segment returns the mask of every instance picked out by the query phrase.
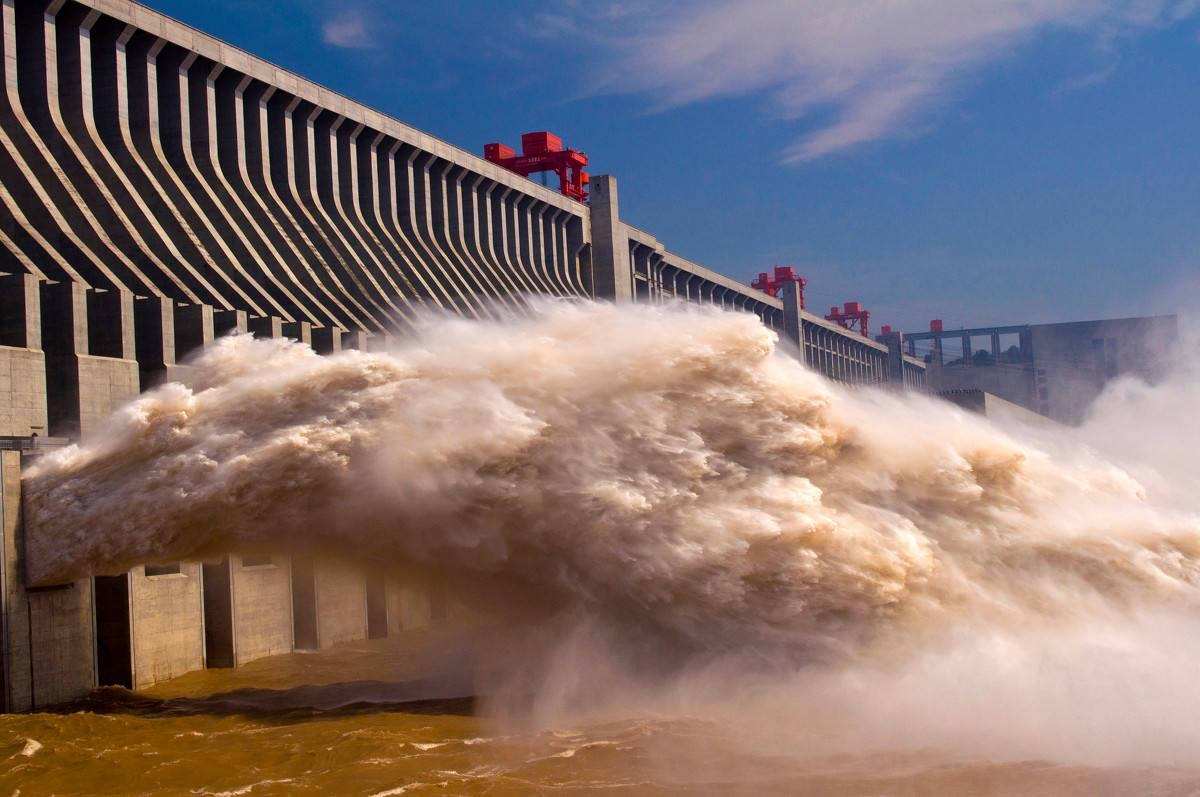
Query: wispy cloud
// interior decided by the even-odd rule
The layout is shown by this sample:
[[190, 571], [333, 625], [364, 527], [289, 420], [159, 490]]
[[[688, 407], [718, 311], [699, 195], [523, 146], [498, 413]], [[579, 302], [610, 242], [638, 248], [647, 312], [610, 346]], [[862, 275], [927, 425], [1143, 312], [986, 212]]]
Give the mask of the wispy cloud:
[[[1038, 34], [1054, 28], [1110, 42], [1180, 21], [1200, 11], [1200, 0], [755, 0], [687, 0], [642, 6], [636, 15], [633, 6], [622, 6], [619, 21], [608, 30], [606, 66], [599, 73], [600, 90], [647, 93], [665, 108], [718, 97], [767, 92], [784, 118], [810, 120], [818, 113], [829, 122], [799, 137], [783, 156], [790, 162], [807, 162], [870, 141], [906, 134], [960, 89], [962, 81], [988, 64], [1004, 58]], [[589, 25], [603, 25], [605, 17], [593, 11]], [[1084, 77], [1093, 83], [1106, 79], [1108, 73]]]
[[1066, 79], [1059, 83], [1050, 94], [1055, 97], [1065, 94], [1081, 91], [1105, 83], [1117, 70], [1118, 64], [1114, 62], [1103, 68], [1087, 73]]
[[340, 13], [324, 22], [321, 27], [322, 38], [325, 43], [334, 46], [343, 48], [362, 49], [373, 47], [374, 43], [366, 15], [360, 10], [349, 10]]

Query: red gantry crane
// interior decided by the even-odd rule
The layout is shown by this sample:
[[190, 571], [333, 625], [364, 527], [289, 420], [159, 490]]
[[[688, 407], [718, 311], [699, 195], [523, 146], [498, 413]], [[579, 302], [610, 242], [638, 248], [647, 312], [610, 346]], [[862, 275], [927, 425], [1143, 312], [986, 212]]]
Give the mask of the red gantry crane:
[[[799, 285], [799, 302], [801, 310], [805, 308], [804, 290], [808, 283], [806, 279], [798, 276], [793, 267], [775, 265], [772, 273], [762, 272], [751, 283], [751, 287], [774, 297], [778, 295], [780, 289], [784, 284], [795, 283]], [[846, 302], [842, 308], [832, 307], [825, 319], [837, 323], [847, 329], [854, 330], [857, 326], [860, 333], [865, 337], [870, 338], [868, 324], [870, 313], [862, 308], [860, 302]]]
[[839, 324], [847, 329], [854, 330], [857, 324], [862, 335], [869, 338], [868, 324], [870, 313], [862, 308], [860, 302], [845, 302], [843, 308], [832, 307], [825, 319]]
[[807, 284], [807, 280], [796, 275], [794, 267], [774, 265], [773, 275], [766, 272], [760, 272], [757, 278], [751, 282], [751, 287], [764, 292], [771, 296], [777, 296], [781, 286], [788, 283], [798, 283], [799, 287], [800, 309], [805, 308], [804, 289]]
[[587, 201], [589, 176], [582, 168], [588, 165], [588, 157], [580, 151], [564, 149], [560, 137], [545, 131], [524, 133], [521, 138], [522, 154], [517, 156], [512, 148], [497, 142], [486, 144], [484, 148], [484, 157], [488, 161], [526, 177], [539, 172], [555, 172], [559, 179], [561, 194], [581, 202]]

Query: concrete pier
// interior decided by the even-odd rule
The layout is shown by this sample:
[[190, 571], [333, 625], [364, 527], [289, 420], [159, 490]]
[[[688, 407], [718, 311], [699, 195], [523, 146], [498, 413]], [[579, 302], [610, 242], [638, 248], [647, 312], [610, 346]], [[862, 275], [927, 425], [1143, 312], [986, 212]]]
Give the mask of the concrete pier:
[[20, 482], [21, 454], [16, 451], [0, 450], [0, 530], [3, 546], [0, 573], [3, 589], [2, 629], [3, 655], [3, 698], [8, 711], [29, 711], [77, 697], [95, 685], [92, 597], [90, 579], [32, 589], [24, 587], [21, 569], [22, 553]]

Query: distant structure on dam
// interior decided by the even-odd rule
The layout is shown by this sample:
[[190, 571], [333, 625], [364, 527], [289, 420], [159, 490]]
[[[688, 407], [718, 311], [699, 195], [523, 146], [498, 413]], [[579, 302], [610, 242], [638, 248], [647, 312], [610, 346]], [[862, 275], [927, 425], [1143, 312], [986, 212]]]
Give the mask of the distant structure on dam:
[[1056, 323], [944, 329], [941, 320], [931, 320], [929, 332], [905, 333], [902, 340], [908, 354], [927, 362], [929, 391], [941, 394], [985, 393], [1066, 425], [1083, 423], [1093, 402], [1111, 381], [1126, 376], [1153, 383], [1167, 375], [1175, 364], [1179, 339], [1178, 320], [1175, 315], [1157, 316]]
[[235, 666], [258, 657], [397, 632], [436, 620], [444, 599], [337, 562], [309, 558], [229, 556], [216, 562], [184, 562], [63, 584], [27, 585], [22, 574], [21, 461], [66, 440], [87, 439], [114, 408], [147, 388], [185, 373], [184, 356], [233, 330], [304, 340], [320, 353], [380, 346], [405, 330], [423, 306], [483, 319], [505, 308], [520, 311], [531, 296], [583, 297], [623, 303], [683, 300], [754, 313], [814, 368], [841, 382], [923, 386], [925, 364], [905, 352], [899, 334], [876, 341], [805, 309], [799, 283], [784, 283], [770, 295], [674, 255], [649, 234], [621, 221], [616, 178], [592, 176], [587, 205], [396, 121], [130, 1], [2, 0], [3, 93], [0, 102], [0, 528], [3, 544], [0, 592], [0, 700], [6, 710], [29, 710], [77, 697], [100, 683], [138, 688], [205, 666]]

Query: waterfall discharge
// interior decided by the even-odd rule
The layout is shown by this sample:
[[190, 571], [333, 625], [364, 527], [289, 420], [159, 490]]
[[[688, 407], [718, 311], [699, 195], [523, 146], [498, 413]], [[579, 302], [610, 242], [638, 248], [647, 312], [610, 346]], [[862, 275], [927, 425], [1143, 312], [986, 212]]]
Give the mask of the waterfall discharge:
[[[228, 551], [304, 546], [341, 551], [374, 562], [437, 572], [480, 593], [493, 608], [512, 607], [652, 640], [654, 649], [684, 651], [691, 668], [673, 684], [737, 680], [764, 660], [809, 673], [782, 703], [775, 693], [759, 707], [793, 705], [812, 729], [868, 712], [895, 737], [924, 726], [932, 743], [943, 743], [975, 715], [1082, 689], [1065, 712], [1095, 709], [1096, 691], [1079, 686], [1093, 664], [1126, 662], [1100, 677], [1107, 700], [1115, 683], [1155, 692], [1163, 723], [1171, 705], [1196, 707], [1196, 687], [1175, 670], [1194, 663], [1194, 613], [1200, 593], [1200, 525], [1193, 494], [1156, 496], [1146, 480], [1075, 439], [1076, 432], [1011, 433], [931, 399], [835, 386], [802, 366], [754, 316], [693, 307], [619, 307], [587, 303], [546, 303], [530, 317], [497, 323], [428, 318], [417, 336], [386, 352], [318, 356], [301, 343], [228, 336], [198, 355], [187, 381], [154, 388], [120, 410], [96, 440], [43, 457], [27, 474], [28, 523], [53, 532], [29, 534], [31, 576], [40, 583]], [[553, 656], [563, 677], [603, 680], [594, 660], [565, 632]], [[1030, 738], [1036, 751], [1072, 730], [1040, 714], [1038, 728], [1009, 723], [1012, 738]], [[1040, 672], [1038, 689], [1003, 674]], [[1132, 626], [1155, 631], [1130, 637], [1110, 630]], [[1168, 657], [1158, 643], [1185, 645]], [[1130, 733], [1149, 732], [1124, 715]], [[544, 672], [546, 687], [568, 688]], [[952, 713], [964, 722], [933, 722]]]

